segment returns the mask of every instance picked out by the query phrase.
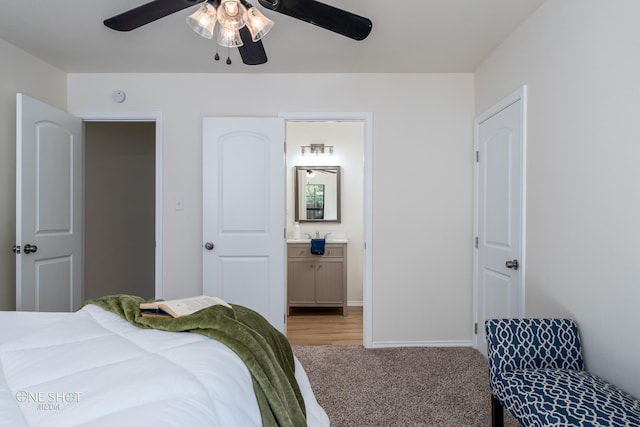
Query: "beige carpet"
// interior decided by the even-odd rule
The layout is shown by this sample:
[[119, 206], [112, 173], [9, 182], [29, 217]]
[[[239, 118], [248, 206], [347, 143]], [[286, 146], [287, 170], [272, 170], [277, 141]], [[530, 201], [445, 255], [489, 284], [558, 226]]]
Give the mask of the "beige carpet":
[[[317, 398], [329, 416], [332, 427], [419, 426], [483, 427], [491, 425], [487, 361], [481, 354], [472, 348], [454, 347], [438, 347], [367, 349], [361, 346], [293, 346], [294, 352], [305, 368]], [[505, 411], [505, 427], [515, 427], [519, 424]]]

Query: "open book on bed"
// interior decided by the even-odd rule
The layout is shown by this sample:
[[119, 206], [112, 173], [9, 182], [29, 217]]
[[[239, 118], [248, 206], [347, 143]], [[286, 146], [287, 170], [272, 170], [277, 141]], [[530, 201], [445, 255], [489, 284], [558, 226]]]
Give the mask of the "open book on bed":
[[202, 295], [204, 296], [199, 296], [179, 299], [142, 303], [139, 305], [143, 317], [160, 317], [175, 318], [189, 315], [208, 307], [216, 305], [223, 305], [231, 308], [230, 305], [220, 298]]

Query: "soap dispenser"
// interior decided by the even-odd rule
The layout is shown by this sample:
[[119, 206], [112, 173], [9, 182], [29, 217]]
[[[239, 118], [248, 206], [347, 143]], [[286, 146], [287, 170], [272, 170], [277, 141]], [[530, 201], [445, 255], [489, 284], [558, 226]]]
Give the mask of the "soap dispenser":
[[298, 222], [296, 222], [294, 223], [293, 234], [293, 238], [297, 240], [301, 238], [301, 234], [300, 227]]

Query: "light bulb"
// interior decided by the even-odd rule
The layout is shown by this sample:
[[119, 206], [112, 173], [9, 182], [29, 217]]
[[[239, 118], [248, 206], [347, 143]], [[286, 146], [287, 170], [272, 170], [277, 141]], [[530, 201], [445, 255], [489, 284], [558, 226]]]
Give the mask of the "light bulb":
[[274, 22], [269, 19], [262, 14], [259, 10], [254, 7], [250, 7], [247, 12], [247, 22], [246, 24], [252, 36], [252, 39], [254, 42], [259, 40], [265, 36], [270, 30], [274, 26]]
[[214, 28], [216, 21], [216, 11], [213, 5], [207, 2], [186, 18], [186, 21], [191, 28], [199, 35], [208, 39], [212, 39]]

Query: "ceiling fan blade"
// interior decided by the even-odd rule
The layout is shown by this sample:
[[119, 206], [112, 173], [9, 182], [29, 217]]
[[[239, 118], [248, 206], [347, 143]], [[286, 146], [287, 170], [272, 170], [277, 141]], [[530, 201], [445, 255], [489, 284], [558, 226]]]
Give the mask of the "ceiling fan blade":
[[104, 20], [104, 25], [114, 30], [121, 31], [130, 31], [137, 28], [184, 9], [206, 0], [155, 0], [120, 14]]
[[258, 0], [261, 5], [266, 8], [318, 26], [328, 30], [356, 40], [363, 40], [368, 36], [372, 28], [372, 20], [341, 9], [313, 0]]
[[261, 39], [253, 43], [251, 34], [248, 28], [245, 26], [240, 29], [240, 36], [244, 44], [238, 48], [241, 57], [244, 64], [251, 65], [259, 65], [267, 62], [267, 56]]

